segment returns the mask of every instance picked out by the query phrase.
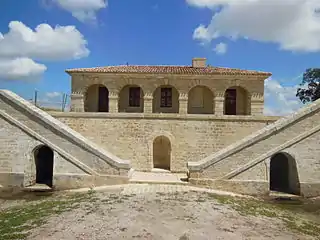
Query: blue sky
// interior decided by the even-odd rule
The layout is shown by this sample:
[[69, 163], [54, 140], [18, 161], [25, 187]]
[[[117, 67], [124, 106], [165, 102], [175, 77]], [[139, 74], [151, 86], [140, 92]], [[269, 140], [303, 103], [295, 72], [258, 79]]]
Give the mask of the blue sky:
[[308, 67], [320, 67], [320, 17], [317, 11], [320, 7], [319, 1], [306, 0], [278, 1], [257, 0], [253, 1], [247, 0], [238, 1], [232, 0], [121, 0], [38, 0], [22, 1], [18, 0], [0, 0], [0, 88], [10, 89], [26, 98], [32, 98], [35, 89], [39, 90], [41, 97], [48, 99], [55, 97], [57, 102], [62, 98], [58, 93], [70, 93], [70, 77], [63, 71], [68, 68], [87, 67], [124, 64], [134, 64], [151, 65], [155, 64], [190, 65], [192, 57], [206, 57], [209, 65], [268, 71], [273, 73], [273, 77], [266, 81], [265, 104], [266, 114], [286, 114], [302, 106], [294, 95], [297, 86], [301, 81], [301, 75]]

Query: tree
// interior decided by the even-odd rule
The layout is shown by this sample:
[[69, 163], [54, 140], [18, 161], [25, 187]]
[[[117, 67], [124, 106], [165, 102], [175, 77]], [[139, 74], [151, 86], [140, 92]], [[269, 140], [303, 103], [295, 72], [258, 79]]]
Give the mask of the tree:
[[[320, 68], [308, 68], [303, 75], [303, 79], [301, 85], [300, 83], [301, 88], [299, 88], [298, 87], [296, 96], [300, 99], [302, 103], [314, 102], [315, 101], [320, 98]], [[304, 86], [306, 87], [301, 87]]]

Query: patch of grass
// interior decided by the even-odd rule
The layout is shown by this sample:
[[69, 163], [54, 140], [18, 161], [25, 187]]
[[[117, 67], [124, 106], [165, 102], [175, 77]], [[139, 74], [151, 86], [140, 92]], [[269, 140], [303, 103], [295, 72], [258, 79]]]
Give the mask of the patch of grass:
[[29, 232], [32, 228], [37, 227], [45, 223], [47, 218], [52, 215], [61, 213], [67, 211], [69, 211], [79, 206], [80, 202], [85, 201], [91, 201], [92, 195], [88, 194], [75, 194], [77, 195], [67, 196], [58, 198], [42, 199], [36, 202], [29, 202], [25, 204], [14, 207], [8, 208], [0, 212], [0, 235], [2, 240], [21, 239], [25, 239], [29, 234]]
[[224, 196], [208, 193], [207, 194], [207, 199], [213, 199], [217, 201], [222, 204], [227, 204], [235, 210], [241, 215], [263, 216], [271, 218], [277, 218], [282, 220], [286, 225], [290, 229], [310, 236], [314, 236], [319, 238], [320, 234], [320, 225], [312, 221], [306, 219], [302, 219], [293, 211], [293, 207], [288, 205], [288, 206], [269, 203], [253, 199], [238, 198], [234, 198], [229, 196]]

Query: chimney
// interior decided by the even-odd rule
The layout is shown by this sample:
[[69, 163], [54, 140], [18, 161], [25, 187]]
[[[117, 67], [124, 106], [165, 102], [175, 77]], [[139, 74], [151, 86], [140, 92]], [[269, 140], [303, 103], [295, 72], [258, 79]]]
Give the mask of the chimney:
[[193, 58], [192, 61], [192, 67], [198, 68], [202, 68], [206, 67], [206, 58]]

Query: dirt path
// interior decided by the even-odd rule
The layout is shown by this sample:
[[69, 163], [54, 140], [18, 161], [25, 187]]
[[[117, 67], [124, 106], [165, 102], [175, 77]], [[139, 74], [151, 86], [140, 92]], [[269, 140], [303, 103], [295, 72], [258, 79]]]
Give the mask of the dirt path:
[[228, 199], [209, 195], [203, 192], [189, 191], [177, 191], [173, 188], [168, 190], [165, 186], [154, 191], [146, 191], [143, 187], [127, 192], [100, 192], [94, 193], [90, 201], [84, 201], [79, 206], [72, 210], [50, 218], [44, 225], [32, 230], [28, 239], [37, 240], [44, 239], [49, 240], [66, 239], [70, 240], [75, 239], [150, 239], [181, 240], [194, 239], [198, 240], [205, 239], [226, 239], [230, 240], [251, 239], [263, 240], [267, 239], [288, 240], [317, 239], [316, 237], [308, 236], [291, 229], [281, 220], [273, 216], [267, 217], [270, 212], [266, 216], [247, 214], [239, 215], [248, 209], [236, 210], [224, 202]]

